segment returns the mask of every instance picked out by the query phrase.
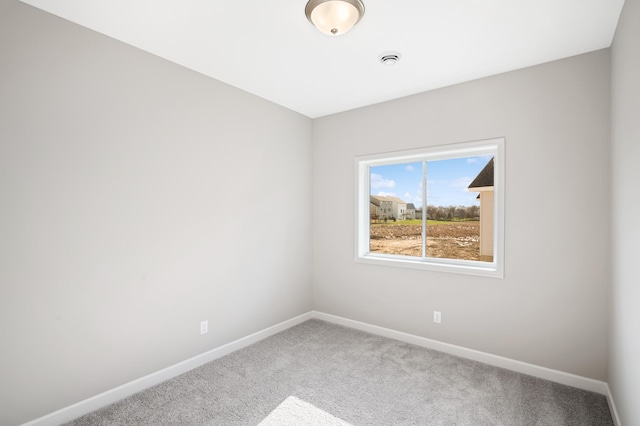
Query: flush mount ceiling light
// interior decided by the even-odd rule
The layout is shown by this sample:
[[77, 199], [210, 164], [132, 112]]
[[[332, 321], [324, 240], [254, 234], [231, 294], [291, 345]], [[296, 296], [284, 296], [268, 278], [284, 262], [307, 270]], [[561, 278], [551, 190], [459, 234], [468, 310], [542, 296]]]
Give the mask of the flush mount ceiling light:
[[362, 17], [364, 13], [364, 3], [360, 0], [309, 0], [305, 8], [305, 13], [308, 20], [322, 32], [328, 35], [338, 36], [348, 32]]

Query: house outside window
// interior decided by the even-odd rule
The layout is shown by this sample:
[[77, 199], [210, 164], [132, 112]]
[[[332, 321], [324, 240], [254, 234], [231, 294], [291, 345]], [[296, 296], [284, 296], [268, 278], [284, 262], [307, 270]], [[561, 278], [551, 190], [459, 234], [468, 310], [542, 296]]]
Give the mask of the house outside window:
[[356, 177], [356, 245], [355, 261], [365, 263], [503, 278], [504, 274], [504, 137], [482, 141], [438, 146], [412, 150], [361, 156], [355, 159]]

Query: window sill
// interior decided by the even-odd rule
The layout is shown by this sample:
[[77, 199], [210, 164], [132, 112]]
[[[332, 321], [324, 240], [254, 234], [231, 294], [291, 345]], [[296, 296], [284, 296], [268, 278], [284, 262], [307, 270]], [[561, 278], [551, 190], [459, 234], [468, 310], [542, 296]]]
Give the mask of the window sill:
[[357, 255], [354, 260], [359, 263], [391, 267], [396, 267], [423, 270], [470, 275], [504, 279], [504, 271], [498, 267], [495, 262], [465, 261], [458, 261], [451, 259], [438, 259], [412, 258], [405, 256], [369, 253], [364, 255]]

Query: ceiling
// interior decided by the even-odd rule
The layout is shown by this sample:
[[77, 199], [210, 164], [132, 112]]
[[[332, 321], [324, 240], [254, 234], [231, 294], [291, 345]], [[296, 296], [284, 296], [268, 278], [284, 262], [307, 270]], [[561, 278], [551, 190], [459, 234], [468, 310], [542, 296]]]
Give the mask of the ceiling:
[[[322, 34], [307, 21], [304, 11], [306, 0], [23, 0], [24, 2], [266, 99], [312, 118], [323, 116], [458, 83], [608, 47], [612, 41], [624, 0], [364, 0], [366, 10], [363, 19], [348, 33], [336, 38]], [[401, 60], [391, 67], [378, 62], [380, 54], [390, 51], [401, 53]]]

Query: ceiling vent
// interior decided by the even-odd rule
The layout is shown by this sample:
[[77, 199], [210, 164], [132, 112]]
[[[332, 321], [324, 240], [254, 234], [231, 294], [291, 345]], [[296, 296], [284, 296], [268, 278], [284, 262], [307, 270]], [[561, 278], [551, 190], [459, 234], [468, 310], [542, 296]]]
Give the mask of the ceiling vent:
[[398, 62], [401, 56], [400, 53], [394, 52], [387, 52], [380, 55], [379, 59], [382, 64], [389, 66], [393, 65]]

